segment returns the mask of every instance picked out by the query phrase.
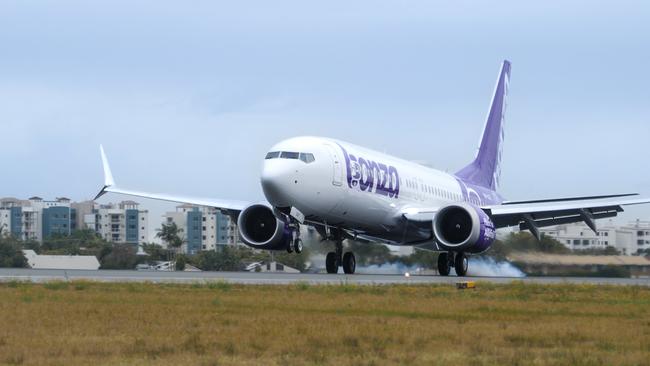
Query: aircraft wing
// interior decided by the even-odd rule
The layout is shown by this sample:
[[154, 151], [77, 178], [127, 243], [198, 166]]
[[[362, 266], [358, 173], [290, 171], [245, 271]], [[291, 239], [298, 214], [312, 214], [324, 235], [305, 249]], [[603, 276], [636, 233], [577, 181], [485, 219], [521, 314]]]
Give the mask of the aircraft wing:
[[650, 198], [639, 198], [636, 194], [605, 196], [605, 198], [566, 198], [554, 200], [527, 201], [521, 202], [506, 202], [500, 205], [481, 207], [491, 218], [496, 228], [518, 226], [522, 230], [530, 230], [536, 237], [540, 238], [539, 228], [544, 227], [579, 222], [585, 222], [592, 230], [597, 231], [595, 220], [605, 218], [615, 217], [619, 212], [623, 212], [623, 206], [650, 203]]
[[231, 200], [200, 198], [172, 195], [161, 193], [153, 193], [133, 190], [120, 188], [116, 186], [103, 146], [100, 146], [100, 150], [104, 172], [104, 186], [94, 199], [96, 200], [107, 193], [114, 193], [133, 196], [153, 199], [172, 202], [184, 203], [201, 206], [212, 207], [217, 208], [227, 213], [239, 213], [252, 202]]
[[[564, 198], [528, 201], [507, 201], [499, 205], [485, 206], [481, 207], [490, 217], [496, 228], [500, 228], [517, 226], [521, 230], [528, 230], [539, 239], [540, 237], [539, 228], [578, 222], [585, 222], [592, 230], [597, 231], [595, 220], [617, 216], [619, 212], [623, 212], [623, 206], [650, 203], [650, 198], [641, 198], [636, 194], [620, 194], [617, 195]], [[410, 222], [416, 224], [430, 223], [441, 207], [409, 207], [398, 212], [402, 216]]]

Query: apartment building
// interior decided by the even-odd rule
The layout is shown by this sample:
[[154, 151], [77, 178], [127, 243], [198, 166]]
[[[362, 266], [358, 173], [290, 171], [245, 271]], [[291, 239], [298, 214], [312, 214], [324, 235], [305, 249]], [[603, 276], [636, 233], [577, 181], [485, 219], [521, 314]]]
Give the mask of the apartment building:
[[239, 241], [236, 223], [228, 216], [213, 208], [195, 206], [184, 204], [176, 207], [176, 211], [166, 213], [163, 218], [165, 223], [175, 223], [181, 232], [182, 237], [184, 241], [183, 248], [183, 252], [190, 254], [195, 254], [200, 251], [205, 250], [214, 250], [220, 246], [231, 245], [236, 245]]
[[148, 211], [139, 209], [139, 203], [131, 201], [125, 201], [115, 204], [99, 205], [92, 201], [88, 201], [76, 203], [67, 198], [63, 197], [50, 201], [35, 196], [25, 200], [13, 198], [6, 198], [0, 199], [0, 226], [3, 234], [12, 235], [22, 240], [32, 240], [40, 242], [55, 235], [69, 235], [77, 229], [90, 229], [98, 233], [103, 238], [111, 242], [141, 244], [148, 241]]
[[612, 219], [605, 222], [599, 222], [597, 232], [592, 231], [585, 223], [579, 223], [555, 226], [541, 229], [540, 231], [544, 234], [554, 238], [571, 250], [598, 249], [604, 249], [609, 246], [613, 247], [620, 251], [623, 255], [635, 255], [641, 250], [650, 249], [650, 221], [643, 221], [638, 219], [622, 225], [616, 225]]

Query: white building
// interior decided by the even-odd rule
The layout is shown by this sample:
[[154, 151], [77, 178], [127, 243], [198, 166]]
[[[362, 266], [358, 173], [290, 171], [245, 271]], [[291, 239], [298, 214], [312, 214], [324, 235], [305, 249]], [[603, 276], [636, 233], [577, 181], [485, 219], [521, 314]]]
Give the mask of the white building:
[[176, 211], [172, 212], [168, 212], [163, 216], [165, 224], [175, 223], [181, 232], [181, 236], [184, 241], [182, 251], [185, 253], [194, 254], [203, 250], [215, 250], [218, 246], [227, 245], [236, 245], [239, 241], [236, 223], [228, 216], [213, 208], [195, 206], [193, 205], [184, 204], [176, 207]]
[[10, 234], [11, 226], [11, 210], [0, 207], [0, 233], [3, 235], [8, 235]]
[[549, 236], [557, 240], [571, 250], [600, 249], [604, 249], [609, 246], [613, 247], [620, 251], [623, 255], [635, 255], [640, 250], [650, 249], [650, 222], [638, 220], [624, 225], [616, 225], [612, 220], [602, 223], [598, 222], [598, 232], [596, 233], [589, 228], [585, 223], [579, 223], [554, 226], [540, 229], [541, 233]]
[[91, 229], [110, 242], [140, 244], [149, 241], [148, 228], [148, 211], [138, 209], [139, 204], [132, 201], [124, 201], [117, 204], [98, 205], [93, 201], [74, 203], [69, 199], [64, 197], [51, 201], [44, 200], [39, 197], [32, 197], [27, 200], [23, 200], [12, 198], [0, 198], [0, 227], [4, 235], [12, 235], [23, 240], [34, 240], [40, 242], [52, 236], [59, 235], [69, 235], [77, 229]]
[[[71, 207], [75, 210], [76, 214], [75, 227], [81, 229], [90, 229], [95, 230], [94, 220], [95, 210], [100, 206], [92, 200], [87, 200], [89, 201], [75, 202], [71, 203]], [[89, 223], [94, 223], [91, 225], [86, 225], [87, 221]]]
[[55, 234], [68, 235], [76, 228], [76, 214], [69, 199], [65, 198], [58, 198], [53, 201], [46, 201], [39, 197], [32, 197], [27, 200], [23, 200], [12, 198], [6, 198], [0, 199], [0, 226], [4, 227], [13, 235], [23, 240], [33, 240], [41, 242], [43, 239]]
[[29, 267], [35, 269], [52, 269], [75, 270], [99, 270], [100, 264], [95, 256], [83, 256], [61, 255], [38, 255], [34, 250], [23, 250], [23, 254], [27, 260]]
[[117, 243], [128, 243], [142, 245], [148, 241], [148, 210], [139, 210], [139, 204], [133, 201], [124, 201], [117, 204], [110, 203], [108, 204], [97, 205], [91, 214], [84, 214], [84, 224], [86, 228], [93, 229], [104, 239], [110, 242]]

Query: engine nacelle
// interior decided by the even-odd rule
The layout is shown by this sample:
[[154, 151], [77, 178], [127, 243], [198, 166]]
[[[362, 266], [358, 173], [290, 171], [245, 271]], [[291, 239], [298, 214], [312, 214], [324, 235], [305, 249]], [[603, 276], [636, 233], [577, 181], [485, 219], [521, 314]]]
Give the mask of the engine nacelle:
[[246, 244], [256, 249], [275, 250], [280, 250], [285, 249], [292, 239], [292, 233], [289, 225], [276, 217], [272, 208], [263, 204], [254, 204], [245, 208], [240, 214], [237, 220], [240, 238]]
[[434, 218], [433, 223], [434, 234], [440, 247], [445, 250], [451, 251], [473, 253], [481, 253], [487, 250], [491, 246], [494, 241], [496, 236], [494, 224], [486, 213], [481, 209], [468, 203], [461, 202], [452, 204], [441, 209]]

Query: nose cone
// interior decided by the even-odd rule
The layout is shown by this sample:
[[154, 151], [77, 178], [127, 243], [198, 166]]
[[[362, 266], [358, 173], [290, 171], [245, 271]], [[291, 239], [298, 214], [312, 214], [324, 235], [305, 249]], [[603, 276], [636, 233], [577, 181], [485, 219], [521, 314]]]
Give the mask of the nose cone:
[[266, 160], [262, 171], [261, 180], [262, 189], [269, 203], [276, 207], [291, 207], [290, 200], [289, 191], [291, 187], [292, 179], [291, 169], [288, 168], [286, 164], [279, 160]]

